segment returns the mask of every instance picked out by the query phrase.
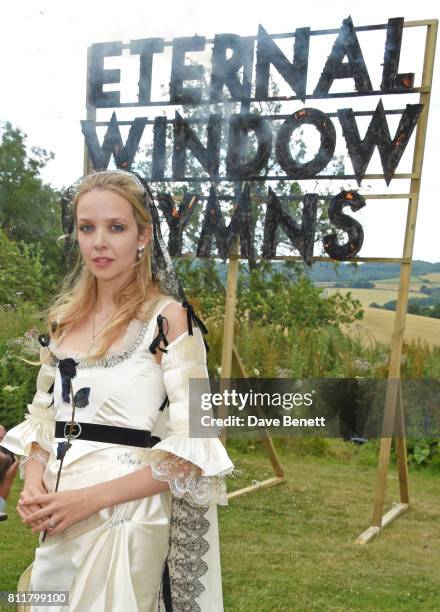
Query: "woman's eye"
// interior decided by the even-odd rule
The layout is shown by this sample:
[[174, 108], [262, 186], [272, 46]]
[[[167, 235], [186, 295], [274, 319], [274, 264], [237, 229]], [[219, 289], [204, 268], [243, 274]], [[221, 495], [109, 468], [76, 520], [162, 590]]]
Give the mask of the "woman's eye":
[[[124, 227], [119, 224], [112, 224], [111, 228], [117, 228], [116, 233], [119, 233], [124, 230]], [[86, 229], [92, 227], [90, 224], [86, 224], [81, 226], [80, 227], [80, 231], [87, 233], [89, 233], [90, 232]]]

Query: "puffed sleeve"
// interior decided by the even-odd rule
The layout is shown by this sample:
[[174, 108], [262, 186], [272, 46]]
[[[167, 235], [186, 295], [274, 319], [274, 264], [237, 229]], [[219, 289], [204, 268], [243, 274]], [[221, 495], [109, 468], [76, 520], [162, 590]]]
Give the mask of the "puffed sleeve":
[[43, 345], [40, 349], [40, 358], [43, 362], [38, 373], [36, 384], [36, 392], [31, 404], [27, 405], [28, 411], [25, 415], [25, 420], [8, 431], [2, 441], [2, 445], [14, 453], [22, 457], [20, 464], [20, 474], [23, 478], [23, 465], [31, 455], [32, 442], [37, 442], [44, 451], [39, 453], [32, 452], [32, 456], [43, 463], [51, 451], [52, 443], [54, 439], [54, 423], [55, 417], [53, 399], [53, 387], [55, 376], [55, 368], [50, 365], [49, 352]]
[[234, 465], [231, 461], [224, 446], [218, 437], [198, 438], [189, 436], [189, 379], [194, 378], [208, 378], [206, 350], [202, 333], [198, 327], [193, 327], [190, 332], [185, 332], [166, 346], [161, 363], [165, 388], [169, 402], [169, 413], [168, 436], [151, 449], [152, 462], [151, 467], [153, 478], [168, 482], [173, 495], [184, 498], [191, 504], [197, 506], [205, 506], [215, 503], [227, 506], [227, 494], [225, 476], [234, 470]]

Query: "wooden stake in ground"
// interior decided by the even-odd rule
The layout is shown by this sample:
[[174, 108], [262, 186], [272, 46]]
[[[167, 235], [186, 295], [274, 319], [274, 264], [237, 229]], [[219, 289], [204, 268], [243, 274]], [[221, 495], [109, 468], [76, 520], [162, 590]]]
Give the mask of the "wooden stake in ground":
[[[388, 380], [385, 402], [383, 428], [385, 435], [381, 440], [377, 481], [373, 512], [372, 525], [357, 538], [356, 543], [364, 544], [372, 540], [387, 525], [408, 509], [409, 505], [408, 479], [405, 437], [403, 427], [404, 421], [400, 377], [400, 368], [410, 281], [412, 259], [425, 143], [432, 82], [438, 23], [438, 19], [429, 21], [405, 23], [406, 27], [423, 25], [427, 27], [420, 102], [424, 107], [417, 126], [413, 163], [402, 259], [401, 263], [398, 295], [391, 346]], [[391, 446], [390, 424], [397, 423], [401, 426], [401, 435], [396, 437], [396, 444], [400, 491], [400, 503], [396, 504], [388, 513], [383, 516], [384, 505]]]
[[[225, 314], [223, 335], [220, 392], [222, 393], [229, 385], [228, 381], [231, 377], [232, 369], [232, 360], [234, 359], [242, 378], [248, 378], [234, 342], [234, 328], [239, 260], [239, 241], [238, 237], [232, 248], [229, 256], [225, 306]], [[263, 428], [259, 433], [274, 470], [275, 476], [244, 488], [234, 491], [228, 495], [228, 500], [256, 490], [279, 484], [285, 481], [284, 474], [269, 432]], [[219, 417], [224, 418], [226, 415], [225, 406], [220, 406]], [[226, 441], [226, 430], [220, 438], [224, 445]]]

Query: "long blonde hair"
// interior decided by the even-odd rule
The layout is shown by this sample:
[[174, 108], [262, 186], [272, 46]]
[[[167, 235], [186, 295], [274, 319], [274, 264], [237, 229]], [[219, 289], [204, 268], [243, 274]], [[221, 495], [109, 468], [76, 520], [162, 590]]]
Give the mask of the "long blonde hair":
[[[58, 340], [66, 328], [80, 324], [93, 312], [96, 304], [96, 278], [85, 264], [78, 250], [78, 257], [72, 270], [64, 279], [62, 287], [49, 307], [44, 312], [47, 319], [47, 333], [53, 340]], [[134, 265], [133, 273], [128, 282], [112, 295], [117, 308], [117, 314], [103, 330], [98, 348], [91, 359], [99, 359], [105, 354], [112, 344], [135, 316], [142, 321], [145, 314], [142, 310], [146, 302], [153, 297], [161, 297], [157, 283], [152, 281], [151, 264], [151, 251], [152, 239], [144, 249], [143, 259], [137, 259]], [[143, 232], [152, 221], [149, 212], [145, 208], [143, 202], [143, 191], [138, 183], [129, 173], [104, 171], [92, 173], [86, 176], [79, 186], [73, 201], [73, 211], [76, 231], [76, 214], [79, 197], [94, 189], [110, 190], [124, 197], [132, 206], [139, 233]]]

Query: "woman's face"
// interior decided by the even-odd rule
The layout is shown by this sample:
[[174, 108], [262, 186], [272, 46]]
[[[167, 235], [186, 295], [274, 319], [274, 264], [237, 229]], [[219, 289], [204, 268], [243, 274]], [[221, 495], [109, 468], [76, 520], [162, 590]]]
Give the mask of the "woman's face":
[[138, 235], [138, 229], [134, 215], [132, 206], [128, 200], [113, 191], [102, 189], [93, 189], [79, 197], [76, 210], [78, 243], [86, 265], [97, 278], [109, 281], [117, 277], [124, 278], [132, 265], [136, 262], [138, 246], [146, 246], [150, 238], [150, 225], [144, 234]]

